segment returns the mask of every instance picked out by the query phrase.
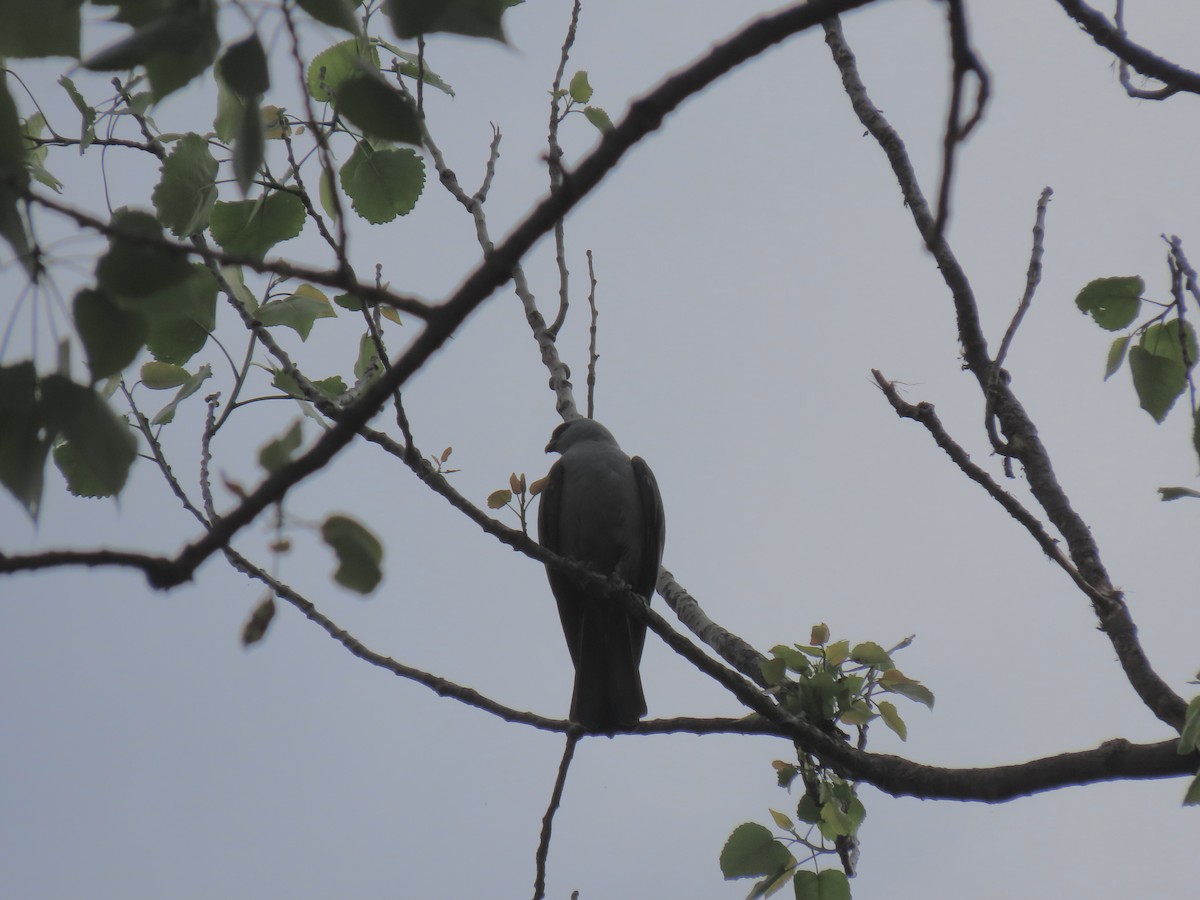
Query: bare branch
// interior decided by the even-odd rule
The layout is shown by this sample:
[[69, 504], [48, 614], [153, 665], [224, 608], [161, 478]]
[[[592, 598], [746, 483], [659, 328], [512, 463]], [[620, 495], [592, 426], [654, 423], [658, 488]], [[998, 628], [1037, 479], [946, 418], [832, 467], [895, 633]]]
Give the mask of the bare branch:
[[1159, 56], [1142, 46], [1128, 39], [1123, 30], [1123, 23], [1119, 26], [1109, 22], [1105, 16], [1081, 0], [1056, 0], [1066, 13], [1080, 25], [1096, 42], [1143, 75], [1156, 79], [1171, 89], [1172, 94], [1177, 92], [1200, 93], [1200, 73], [1182, 67]]
[[543, 819], [539, 843], [535, 856], [536, 871], [533, 898], [539, 900], [545, 897], [545, 871], [548, 855], [554, 815], [560, 804], [568, 770], [579, 738], [583, 733], [581, 729], [575, 728], [567, 732], [565, 748], [549, 803]]

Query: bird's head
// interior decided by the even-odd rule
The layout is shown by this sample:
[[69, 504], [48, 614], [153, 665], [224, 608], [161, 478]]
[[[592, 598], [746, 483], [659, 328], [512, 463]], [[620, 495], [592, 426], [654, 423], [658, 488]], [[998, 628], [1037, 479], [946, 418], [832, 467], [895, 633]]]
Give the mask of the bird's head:
[[602, 442], [616, 445], [616, 440], [608, 429], [595, 420], [584, 418], [577, 418], [562, 423], [556, 427], [549, 442], [545, 448], [546, 453], [556, 452], [562, 454], [574, 445], [590, 441]]

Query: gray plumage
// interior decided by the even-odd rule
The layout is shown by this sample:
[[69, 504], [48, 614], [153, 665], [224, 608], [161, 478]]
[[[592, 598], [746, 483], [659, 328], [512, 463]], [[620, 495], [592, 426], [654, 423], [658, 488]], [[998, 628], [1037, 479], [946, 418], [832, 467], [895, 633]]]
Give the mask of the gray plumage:
[[[541, 495], [538, 520], [540, 543], [553, 552], [586, 564], [601, 575], [618, 575], [649, 603], [661, 563], [665, 533], [663, 508], [655, 477], [642, 459], [625, 455], [607, 428], [590, 419], [575, 419], [557, 426], [545, 450], [562, 454], [551, 468]], [[647, 710], [638, 669], [645, 638], [645, 623], [635, 620], [616, 599], [588, 587], [578, 576], [546, 567], [576, 674], [570, 717], [591, 732], [609, 733], [634, 727]]]

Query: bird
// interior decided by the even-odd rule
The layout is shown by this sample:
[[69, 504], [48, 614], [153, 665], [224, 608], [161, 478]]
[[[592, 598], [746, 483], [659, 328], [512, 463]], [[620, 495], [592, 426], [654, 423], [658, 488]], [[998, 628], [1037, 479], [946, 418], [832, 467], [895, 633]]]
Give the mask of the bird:
[[[594, 419], [576, 418], [561, 423], [552, 434], [545, 452], [561, 454], [549, 471], [539, 500], [538, 533], [542, 547], [583, 564], [602, 576], [618, 576], [649, 604], [659, 574], [665, 539], [665, 520], [660, 492], [655, 477], [643, 459], [625, 454], [610, 431]], [[589, 584], [578, 575], [547, 565], [547, 574], [576, 673], [569, 717], [590, 733], [611, 734], [632, 729], [647, 712], [639, 670], [647, 625], [630, 613], [620, 600]]]

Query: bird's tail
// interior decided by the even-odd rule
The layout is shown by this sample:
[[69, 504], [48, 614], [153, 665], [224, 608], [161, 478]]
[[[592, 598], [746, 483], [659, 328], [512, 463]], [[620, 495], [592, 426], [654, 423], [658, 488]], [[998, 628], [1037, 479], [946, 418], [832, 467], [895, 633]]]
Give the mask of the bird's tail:
[[639, 635], [644, 637], [644, 625], [631, 621], [628, 615], [610, 600], [589, 603], [584, 613], [570, 717], [589, 731], [608, 734], [633, 728], [647, 711], [639, 671], [641, 640], [635, 640]]

